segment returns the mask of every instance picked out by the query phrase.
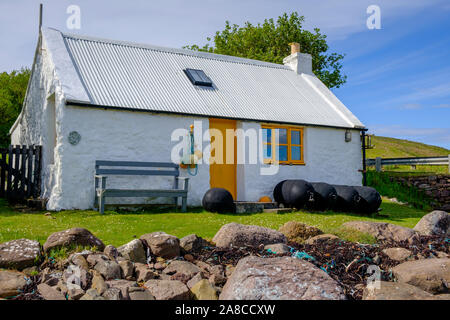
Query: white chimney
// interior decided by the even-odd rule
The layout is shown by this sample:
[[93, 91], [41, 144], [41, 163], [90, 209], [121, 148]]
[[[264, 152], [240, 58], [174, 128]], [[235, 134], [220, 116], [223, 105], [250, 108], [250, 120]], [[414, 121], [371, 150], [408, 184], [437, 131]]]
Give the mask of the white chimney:
[[290, 43], [291, 47], [291, 55], [283, 59], [283, 64], [290, 67], [294, 71], [298, 74], [302, 74], [303, 73], [313, 75], [312, 68], [312, 58], [310, 54], [302, 53], [300, 51], [300, 43]]

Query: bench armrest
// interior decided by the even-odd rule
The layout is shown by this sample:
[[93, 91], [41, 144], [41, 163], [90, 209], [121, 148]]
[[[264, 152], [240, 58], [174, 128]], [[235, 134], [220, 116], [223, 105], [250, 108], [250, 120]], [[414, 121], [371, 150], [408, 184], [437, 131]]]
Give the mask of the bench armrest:
[[94, 175], [95, 183], [95, 189], [96, 191], [98, 187], [99, 189], [99, 180], [101, 181], [101, 185], [100, 183], [101, 189], [105, 189], [106, 187], [106, 176], [98, 175]]

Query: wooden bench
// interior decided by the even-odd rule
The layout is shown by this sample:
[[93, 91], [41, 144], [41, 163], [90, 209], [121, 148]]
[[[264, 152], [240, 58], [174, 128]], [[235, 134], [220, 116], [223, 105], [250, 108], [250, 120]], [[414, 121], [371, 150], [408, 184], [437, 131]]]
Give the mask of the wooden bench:
[[[110, 197], [172, 197], [178, 208], [178, 197], [182, 197], [182, 211], [186, 212], [187, 207], [188, 177], [179, 177], [179, 165], [171, 163], [151, 162], [110, 161], [98, 160], [95, 163], [95, 189], [94, 206], [98, 206], [100, 213], [104, 214], [105, 198]], [[174, 176], [173, 189], [151, 189], [147, 190], [137, 189], [112, 189], [106, 188], [106, 177], [113, 175], [146, 176]], [[179, 180], [185, 181], [182, 189], [179, 188]]]

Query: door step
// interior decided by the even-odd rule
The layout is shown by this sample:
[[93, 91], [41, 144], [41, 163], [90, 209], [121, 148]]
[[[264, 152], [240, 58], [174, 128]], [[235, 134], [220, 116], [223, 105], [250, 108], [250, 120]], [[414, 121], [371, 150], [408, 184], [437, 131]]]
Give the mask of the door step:
[[264, 209], [263, 212], [266, 213], [276, 213], [278, 214], [289, 213], [293, 212], [293, 209], [291, 208], [273, 208], [269, 209]]
[[276, 203], [272, 202], [254, 202], [236, 201], [235, 203], [236, 209], [236, 213], [261, 213], [266, 211], [264, 210], [273, 210], [278, 209]]

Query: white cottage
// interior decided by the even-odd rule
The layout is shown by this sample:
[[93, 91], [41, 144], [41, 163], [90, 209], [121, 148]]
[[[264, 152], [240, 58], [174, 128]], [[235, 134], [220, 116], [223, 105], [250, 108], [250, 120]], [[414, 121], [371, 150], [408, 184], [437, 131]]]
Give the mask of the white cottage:
[[[311, 55], [298, 52], [293, 46], [293, 53], [284, 59], [284, 65], [228, 56], [103, 39], [63, 33], [54, 29], [46, 28], [41, 30], [25, 101], [21, 114], [11, 129], [11, 144], [43, 145], [43, 159], [41, 197], [48, 200], [47, 209], [52, 210], [93, 208], [94, 202], [94, 168], [96, 160], [114, 160], [171, 162], [173, 148], [180, 142], [172, 140], [174, 131], [195, 125], [195, 149], [203, 156], [196, 175], [190, 177], [188, 199], [188, 205], [200, 205], [204, 193], [211, 187], [224, 187], [232, 193], [236, 200], [257, 201], [263, 196], [271, 196], [274, 186], [281, 180], [294, 178], [340, 184], [361, 185], [362, 154], [360, 133], [365, 129], [363, 125], [312, 72]], [[246, 139], [238, 139], [235, 149], [237, 154], [245, 155], [245, 161], [208, 165], [211, 154], [207, 141], [213, 128], [225, 135], [226, 129], [240, 129]], [[108, 185], [132, 188], [162, 188], [172, 183], [167, 177], [123, 177], [108, 179]], [[255, 159], [250, 150], [252, 132], [263, 132], [256, 141], [258, 152], [263, 160]], [[139, 199], [146, 202], [165, 202], [170, 203], [171, 199]], [[224, 158], [234, 158], [226, 154], [228, 149], [223, 151]], [[189, 176], [187, 170], [181, 169], [183, 175]]]

